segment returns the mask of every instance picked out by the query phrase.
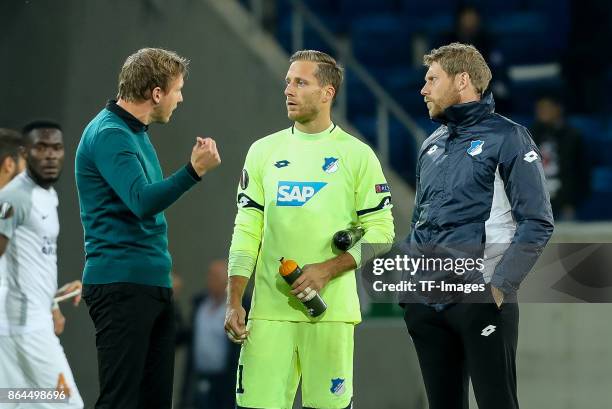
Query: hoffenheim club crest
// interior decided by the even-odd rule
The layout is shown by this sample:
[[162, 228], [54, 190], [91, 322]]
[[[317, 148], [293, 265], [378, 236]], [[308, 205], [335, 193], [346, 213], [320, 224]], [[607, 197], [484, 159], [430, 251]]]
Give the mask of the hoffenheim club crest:
[[339, 167], [338, 163], [340, 159], [332, 157], [328, 157], [330, 158], [324, 158], [324, 163], [322, 167], [323, 170], [327, 173], [333, 173], [337, 171]]
[[467, 150], [467, 153], [472, 156], [478, 155], [482, 152], [482, 148], [484, 143], [485, 142], [481, 140], [477, 140], [475, 141], [471, 141], [470, 146]]
[[331, 386], [330, 390], [334, 395], [339, 396], [340, 396], [345, 393], [346, 390], [345, 385], [345, 379], [341, 378], [336, 378], [331, 380]]

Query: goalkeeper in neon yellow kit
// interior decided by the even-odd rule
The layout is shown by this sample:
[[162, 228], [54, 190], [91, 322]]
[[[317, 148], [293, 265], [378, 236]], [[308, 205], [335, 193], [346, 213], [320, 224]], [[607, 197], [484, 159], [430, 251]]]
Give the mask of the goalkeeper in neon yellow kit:
[[[352, 405], [353, 351], [354, 326], [361, 321], [354, 269], [361, 265], [361, 243], [392, 243], [394, 236], [390, 191], [377, 157], [368, 146], [347, 133], [331, 121], [331, 107], [342, 81], [342, 70], [333, 58], [322, 52], [308, 50], [295, 53], [290, 60], [285, 92], [288, 115], [295, 125], [254, 142], [248, 151], [237, 195], [238, 210], [229, 256], [228, 302], [225, 327], [228, 337], [242, 346], [237, 373], [236, 397], [238, 408], [291, 409], [301, 376], [304, 408], [346, 409]], [[335, 253], [330, 242], [334, 232], [360, 224], [366, 232], [359, 242], [344, 254]], [[317, 318], [310, 318], [299, 300], [312, 292], [317, 290], [328, 305], [327, 311]], [[303, 274], [290, 287], [278, 273], [280, 257], [292, 258], [303, 268]], [[247, 326], [241, 301], [245, 286], [254, 271], [255, 288]]]

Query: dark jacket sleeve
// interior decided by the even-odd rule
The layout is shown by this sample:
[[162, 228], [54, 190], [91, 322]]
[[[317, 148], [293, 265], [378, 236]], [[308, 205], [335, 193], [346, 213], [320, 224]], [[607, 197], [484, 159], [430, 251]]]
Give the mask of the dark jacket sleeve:
[[414, 227], [418, 221], [420, 216], [419, 206], [420, 198], [420, 173], [421, 163], [420, 159], [417, 159], [416, 171], [415, 184], [415, 199], [412, 217], [411, 222], [411, 232], [414, 228]]
[[181, 168], [169, 177], [158, 182], [149, 183], [142, 165], [137, 155], [137, 148], [130, 135], [119, 129], [109, 129], [101, 132], [90, 146], [96, 166], [104, 178], [125, 204], [138, 218], [146, 218], [157, 214], [163, 211], [176, 201], [179, 197], [200, 180], [190, 164]]
[[554, 222], [540, 154], [528, 131], [524, 127], [515, 126], [502, 145], [500, 156], [499, 171], [505, 186], [505, 191], [510, 203], [513, 217], [516, 223], [516, 230], [513, 238], [508, 248], [497, 265], [491, 280], [492, 285], [501, 289], [505, 294], [516, 291], [525, 277], [535, 264], [537, 260], [551, 236], [554, 228]]

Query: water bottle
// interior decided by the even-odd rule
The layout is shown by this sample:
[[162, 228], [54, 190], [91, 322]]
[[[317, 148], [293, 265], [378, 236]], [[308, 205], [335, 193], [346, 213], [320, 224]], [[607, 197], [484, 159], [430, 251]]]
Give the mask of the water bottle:
[[336, 232], [333, 237], [333, 243], [336, 248], [342, 251], [347, 251], [357, 243], [363, 236], [365, 232], [362, 227], [358, 226]]
[[[312, 317], [317, 317], [325, 312], [327, 308], [327, 306], [325, 302], [315, 290], [312, 290], [302, 298], [297, 298], [302, 302], [306, 309], [308, 314]], [[282, 257], [280, 260], [281, 265], [279, 268], [279, 272], [285, 281], [291, 286], [294, 282], [302, 273], [301, 269], [294, 260], [286, 260]]]

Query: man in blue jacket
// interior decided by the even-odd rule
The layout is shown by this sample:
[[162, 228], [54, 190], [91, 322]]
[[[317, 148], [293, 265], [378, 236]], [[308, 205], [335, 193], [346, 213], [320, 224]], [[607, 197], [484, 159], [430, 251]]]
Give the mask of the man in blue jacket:
[[156, 153], [147, 133], [150, 123], [167, 123], [182, 98], [182, 89], [188, 61], [174, 52], [161, 49], [144, 48], [128, 57], [120, 72], [117, 100], [111, 100], [85, 128], [76, 153], [75, 173], [85, 240], [85, 264], [83, 276], [83, 294], [96, 330], [100, 391], [95, 409], [170, 409], [172, 405], [175, 330], [174, 309], [170, 277], [171, 259], [168, 249], [167, 224], [163, 211], [198, 182], [205, 173], [219, 165], [220, 159], [214, 139], [197, 137], [189, 161], [172, 175], [164, 178]]
[[484, 268], [478, 274], [484, 290], [477, 302], [461, 302], [440, 298], [433, 302], [404, 304], [406, 325], [416, 348], [427, 392], [430, 409], [462, 409], [468, 407], [468, 384], [471, 377], [479, 409], [518, 409], [515, 360], [519, 317], [516, 293], [522, 280], [533, 266], [553, 231], [553, 219], [539, 152], [526, 128], [494, 112], [493, 96], [487, 91], [492, 75], [481, 54], [473, 46], [454, 43], [433, 50], [423, 58], [428, 69], [422, 93], [431, 119], [442, 124], [423, 144], [418, 155], [416, 203], [408, 242], [411, 248], [421, 248], [426, 245], [454, 249], [463, 254], [473, 249], [471, 256], [484, 258]]

